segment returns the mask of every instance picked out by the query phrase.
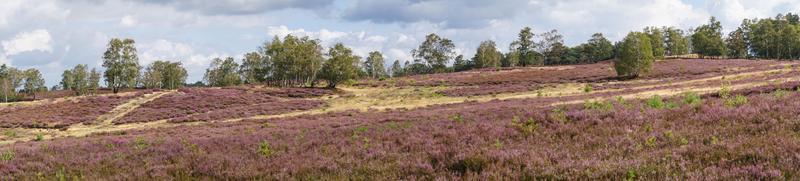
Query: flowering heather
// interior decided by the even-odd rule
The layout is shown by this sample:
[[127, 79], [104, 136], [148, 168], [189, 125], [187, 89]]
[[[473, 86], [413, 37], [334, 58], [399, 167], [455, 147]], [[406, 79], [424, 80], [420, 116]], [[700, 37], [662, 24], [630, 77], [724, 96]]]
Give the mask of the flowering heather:
[[334, 93], [334, 89], [322, 88], [302, 88], [292, 87], [278, 88], [262, 86], [248, 85], [243, 85], [239, 86], [225, 87], [231, 89], [236, 89], [250, 91], [271, 96], [287, 98], [305, 98], [318, 97], [326, 95], [330, 95]]
[[[356, 85], [387, 86], [436, 86], [443, 85], [457, 87], [450, 90], [440, 92], [446, 95], [455, 96], [481, 95], [525, 91], [541, 88], [550, 84], [569, 83], [606, 83], [618, 80], [609, 60], [601, 63], [582, 65], [577, 65], [550, 67], [523, 67], [498, 71], [494, 69], [485, 69], [470, 71], [440, 74], [419, 75], [376, 82], [362, 82]], [[675, 81], [704, 78], [729, 74], [775, 69], [782, 62], [774, 61], [727, 60], [679, 59], [656, 62], [651, 72], [640, 79], [669, 79]], [[654, 82], [614, 84], [597, 86], [595, 90], [630, 87], [632, 85], [658, 85], [664, 83], [659, 81]]]
[[218, 109], [208, 112], [190, 115], [170, 120], [172, 122], [183, 122], [206, 121], [214, 121], [235, 118], [242, 118], [260, 115], [270, 115], [294, 111], [307, 110], [319, 107], [325, 104], [323, 101], [313, 100], [290, 100], [286, 101], [277, 101], [261, 103], [251, 105], [231, 106], [222, 109]]
[[738, 107], [725, 107], [723, 99], [713, 96], [701, 96], [701, 105], [685, 104], [683, 96], [662, 99], [675, 107], [651, 108], [645, 100], [605, 100], [611, 107], [607, 109], [587, 109], [581, 104], [552, 107], [548, 106], [536, 107], [536, 99], [476, 102], [432, 106], [410, 110], [401, 109], [382, 112], [342, 112], [267, 120], [257, 120], [98, 134], [83, 138], [66, 138], [48, 141], [20, 143], [0, 148], [0, 152], [11, 157], [0, 161], [0, 179], [74, 178], [90, 180], [165, 179], [199, 179], [246, 180], [250, 179], [369, 180], [425, 179], [514, 180], [550, 179], [557, 180], [591, 179], [614, 180], [630, 179], [653, 180], [667, 179], [686, 180], [795, 180], [800, 172], [800, 101], [800, 93], [788, 91], [778, 96], [774, 91], [747, 95], [749, 102]]
[[310, 109], [322, 105], [322, 101], [304, 100], [290, 100], [261, 93], [257, 91], [253, 92], [241, 89], [220, 89], [198, 88], [181, 88], [178, 93], [164, 96], [144, 104], [122, 118], [113, 122], [119, 124], [139, 122], [146, 122], [169, 119], [175, 122], [198, 121], [205, 121], [214, 120], [222, 118], [239, 118], [239, 116], [251, 116], [265, 114], [270, 114], [286, 112], [294, 110], [301, 110]]
[[0, 127], [7, 128], [21, 127], [26, 128], [64, 128], [72, 124], [81, 123], [90, 124], [95, 122], [98, 117], [112, 110], [117, 106], [122, 104], [132, 98], [136, 97], [149, 92], [140, 92], [135, 94], [123, 96], [114, 95], [104, 96], [93, 96], [77, 99], [39, 105], [14, 107], [5, 109], [0, 109]]

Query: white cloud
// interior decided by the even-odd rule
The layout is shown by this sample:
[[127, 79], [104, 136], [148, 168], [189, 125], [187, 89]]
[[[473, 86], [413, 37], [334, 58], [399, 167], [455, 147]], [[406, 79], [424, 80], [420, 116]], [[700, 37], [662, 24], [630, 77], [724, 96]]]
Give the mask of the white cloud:
[[123, 16], [120, 21], [120, 25], [124, 26], [125, 27], [132, 27], [138, 24], [137, 20], [134, 17], [130, 15], [125, 15], [127, 16]]
[[322, 29], [318, 31], [307, 31], [301, 28], [293, 30], [284, 25], [279, 26], [271, 26], [267, 27], [268, 31], [267, 32], [268, 35], [273, 36], [283, 37], [290, 34], [296, 36], [307, 36], [321, 40], [325, 44], [331, 44], [350, 35], [351, 33], [337, 31], [333, 31], [326, 29]]
[[52, 52], [52, 39], [50, 33], [46, 30], [41, 29], [28, 32], [20, 33], [10, 40], [4, 41], [2, 43], [3, 49], [6, 56], [14, 55], [20, 53], [30, 51], [35, 51]]
[[370, 36], [365, 39], [368, 41], [380, 43], [382, 43], [386, 41], [387, 39], [386, 37], [378, 35], [372, 35], [374, 36]]
[[2, 3], [0, 3], [0, 27], [3, 27], [9, 24], [9, 20], [13, 18], [12, 16], [16, 13], [17, 9], [18, 11], [22, 5], [23, 0], [7, 0]]
[[138, 45], [141, 52], [140, 55], [140, 60], [144, 64], [148, 64], [157, 60], [169, 60], [171, 61], [184, 60], [194, 54], [193, 48], [189, 45], [183, 43], [179, 43], [173, 42], [163, 39], [158, 39], [152, 42], [142, 43]]

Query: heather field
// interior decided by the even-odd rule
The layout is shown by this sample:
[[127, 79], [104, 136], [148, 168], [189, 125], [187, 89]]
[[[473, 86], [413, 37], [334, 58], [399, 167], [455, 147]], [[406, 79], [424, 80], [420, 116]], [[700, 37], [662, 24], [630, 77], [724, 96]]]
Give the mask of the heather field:
[[679, 60], [662, 61], [656, 62], [651, 73], [641, 78], [637, 81], [627, 82], [622, 82], [617, 78], [610, 61], [593, 64], [549, 67], [529, 67], [494, 69], [482, 69], [473, 71], [439, 74], [413, 76], [390, 81], [364, 81], [358, 85], [373, 86], [447, 86], [453, 87], [440, 93], [450, 96], [460, 96], [483, 95], [537, 90], [543, 87], [567, 83], [587, 83], [596, 85], [595, 90], [610, 88], [623, 88], [632, 86], [653, 85], [662, 84], [669, 81], [678, 81], [698, 79], [734, 74], [772, 70], [786, 65], [773, 61], [727, 60], [677, 59]]
[[796, 180], [800, 178], [800, 78], [799, 63], [789, 61], [676, 59], [656, 62], [651, 73], [633, 80], [618, 79], [609, 62], [566, 66], [483, 69], [452, 73], [420, 75], [382, 80], [366, 80], [336, 89], [300, 88], [273, 88], [255, 85], [218, 88], [189, 88], [79, 97], [49, 98], [31, 103], [0, 104], [0, 180], [323, 180], [624, 180]]

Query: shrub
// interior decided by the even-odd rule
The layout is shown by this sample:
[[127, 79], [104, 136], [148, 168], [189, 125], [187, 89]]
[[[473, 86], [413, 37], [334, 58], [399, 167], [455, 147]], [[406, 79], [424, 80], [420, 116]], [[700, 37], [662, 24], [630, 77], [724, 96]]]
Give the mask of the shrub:
[[141, 137], [137, 137], [134, 141], [134, 146], [133, 144], [134, 149], [138, 150], [142, 150], [148, 148], [150, 144], [145, 139]]
[[586, 100], [584, 103], [584, 107], [585, 109], [600, 110], [609, 110], [613, 109], [613, 107], [612, 103], [599, 100]]
[[0, 160], [5, 161], [9, 161], [13, 160], [13, 159], [15, 155], [15, 153], [14, 152], [9, 150], [9, 151], [4, 152], [0, 154]]
[[551, 110], [550, 119], [558, 122], [563, 123], [569, 122], [569, 120], [565, 112], [562, 108], [555, 108]]
[[659, 109], [666, 107], [665, 103], [664, 103], [662, 98], [661, 97], [657, 95], [654, 95], [646, 101], [647, 104], [650, 108]]
[[645, 146], [652, 148], [656, 146], [656, 144], [657, 138], [654, 136], [650, 136], [652, 137], [648, 137], [645, 141]]
[[583, 91], [586, 93], [590, 93], [589, 92], [593, 91], [593, 87], [589, 84], [587, 84], [583, 87]]
[[35, 141], [42, 141], [44, 139], [44, 135], [41, 133], [37, 133], [35, 136], [34, 142]]
[[269, 157], [272, 156], [273, 152], [270, 147], [269, 143], [266, 141], [262, 141], [259, 145], [258, 153], [261, 155], [265, 157]]
[[782, 98], [786, 96], [787, 93], [788, 95], [788, 91], [786, 91], [782, 89], [777, 89], [777, 90], [773, 92], [774, 97], [778, 98]]
[[646, 102], [649, 107], [655, 109], [660, 109], [667, 108], [669, 109], [677, 107], [673, 103], [664, 101], [663, 98], [658, 95], [654, 95], [646, 101]]
[[3, 134], [7, 137], [9, 138], [13, 138], [17, 136], [17, 135], [16, 131], [12, 130], [5, 130]]
[[450, 120], [455, 122], [462, 123], [464, 122], [463, 116], [460, 114], [454, 114], [449, 117]]
[[721, 98], [726, 99], [730, 97], [732, 89], [731, 88], [729, 84], [731, 83], [723, 83], [720, 90], [719, 89], [718, 96]]
[[527, 136], [532, 134], [537, 130], [539, 126], [537, 122], [532, 118], [528, 118], [525, 122], [521, 122], [518, 117], [514, 116], [512, 120], [512, 125], [519, 131], [523, 134]]
[[701, 103], [702, 105], [702, 98], [697, 93], [693, 92], [685, 92], [687, 93], [683, 93], [683, 103], [687, 105], [694, 106], [699, 106]]
[[748, 103], [748, 98], [745, 96], [741, 95], [737, 95], [734, 97], [730, 97], [725, 99], [724, 101], [724, 105], [728, 107], [738, 107]]

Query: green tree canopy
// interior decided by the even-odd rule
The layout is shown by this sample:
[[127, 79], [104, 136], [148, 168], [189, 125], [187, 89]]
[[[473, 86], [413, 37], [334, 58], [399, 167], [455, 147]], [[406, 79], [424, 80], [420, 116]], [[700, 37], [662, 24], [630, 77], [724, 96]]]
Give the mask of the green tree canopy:
[[23, 90], [27, 93], [33, 95], [33, 99], [37, 99], [36, 98], [37, 93], [47, 91], [47, 87], [45, 85], [45, 81], [42, 77], [42, 76], [41, 72], [37, 69], [32, 68], [24, 71], [25, 77], [25, 81]]
[[512, 50], [516, 55], [515, 57], [516, 61], [510, 61], [507, 63], [516, 62], [515, 65], [524, 66], [532, 66], [543, 65], [544, 63], [542, 60], [542, 55], [538, 52], [536, 50], [540, 45], [536, 43], [533, 39], [535, 35], [530, 27], [525, 27], [521, 29], [518, 35], [518, 39], [516, 41], [512, 42], [510, 46]]
[[13, 67], [8, 66], [4, 64], [0, 66], [0, 88], [2, 88], [0, 92], [3, 96], [3, 101], [6, 102], [16, 99], [17, 97], [16, 91], [21, 85], [24, 80], [24, 76], [23, 72]]
[[454, 49], [455, 47], [451, 40], [444, 38], [432, 33], [426, 36], [426, 40], [416, 49], [412, 50], [412, 54], [415, 59], [415, 63], [419, 63], [425, 66], [425, 70], [417, 70], [414, 72], [415, 74], [426, 73], [442, 73], [447, 71], [447, 65], [450, 60], [454, 58], [455, 54]]
[[614, 62], [614, 67], [619, 77], [636, 77], [647, 73], [651, 70], [654, 59], [651, 47], [652, 45], [648, 35], [646, 33], [638, 32], [630, 32], [623, 40], [621, 44], [619, 59]]
[[404, 76], [404, 68], [403, 66], [400, 62], [400, 60], [395, 60], [392, 65], [390, 69], [390, 73], [392, 77], [399, 77]]
[[148, 65], [143, 74], [142, 83], [144, 87], [148, 88], [171, 89], [176, 89], [182, 87], [185, 83], [187, 73], [180, 62], [156, 61]]
[[367, 74], [367, 76], [373, 79], [381, 78], [387, 76], [384, 66], [384, 59], [383, 54], [379, 51], [374, 51], [369, 53], [369, 55], [364, 63], [364, 68]]
[[271, 41], [264, 44], [260, 49], [261, 53], [266, 61], [265, 64], [269, 65], [268, 81], [271, 85], [288, 86], [304, 86], [308, 85], [313, 86], [318, 72], [322, 66], [324, 60], [322, 51], [323, 49], [318, 40], [311, 39], [308, 37], [296, 37], [292, 35], [286, 35], [282, 41], [278, 36]]
[[84, 64], [78, 64], [73, 68], [69, 70], [65, 70], [62, 75], [62, 79], [61, 83], [63, 90], [69, 90], [73, 91], [77, 95], [83, 95], [88, 94], [91, 86], [90, 78], [91, 74], [88, 69], [88, 66]]
[[211, 65], [206, 71], [204, 78], [208, 86], [221, 87], [238, 85], [242, 82], [238, 73], [239, 66], [232, 57], [227, 57], [223, 59], [219, 58], [213, 59]]
[[476, 53], [473, 58], [474, 65], [476, 68], [497, 67], [501, 66], [502, 53], [498, 51], [497, 47], [495, 42], [491, 40], [487, 40], [480, 43], [479, 47], [477, 48]]
[[354, 55], [351, 49], [345, 46], [341, 43], [337, 43], [337, 44], [330, 48], [328, 52], [328, 56], [330, 57], [324, 64], [321, 71], [321, 79], [327, 81], [329, 88], [335, 88], [339, 83], [355, 78], [358, 74], [359, 69], [357, 65], [359, 64], [360, 57]]
[[689, 39], [685, 36], [683, 31], [674, 27], [664, 27], [665, 39], [665, 54], [672, 56], [683, 55], [688, 53], [689, 43]]
[[245, 54], [241, 65], [239, 69], [240, 73], [245, 84], [249, 84], [260, 83], [266, 81], [269, 75], [271, 68], [270, 62], [268, 56], [264, 56], [257, 52], [251, 52]]
[[655, 27], [645, 27], [644, 31], [648, 36], [651, 42], [652, 51], [655, 58], [658, 59], [662, 59], [665, 57], [666, 51], [666, 45], [664, 39], [664, 33], [661, 28]]
[[115, 94], [122, 88], [131, 88], [135, 87], [137, 83], [136, 81], [139, 76], [140, 70], [141, 68], [138, 61], [137, 51], [135, 45], [135, 41], [131, 39], [126, 39], [122, 40], [115, 38], [110, 40], [106, 51], [103, 56], [103, 65], [106, 69], [104, 75], [108, 87], [112, 89]]
[[722, 28], [720, 23], [715, 17], [711, 17], [708, 24], [703, 25], [695, 29], [692, 38], [692, 45], [694, 52], [699, 54], [703, 56], [721, 56], [726, 55], [727, 49], [724, 42], [722, 38]]

